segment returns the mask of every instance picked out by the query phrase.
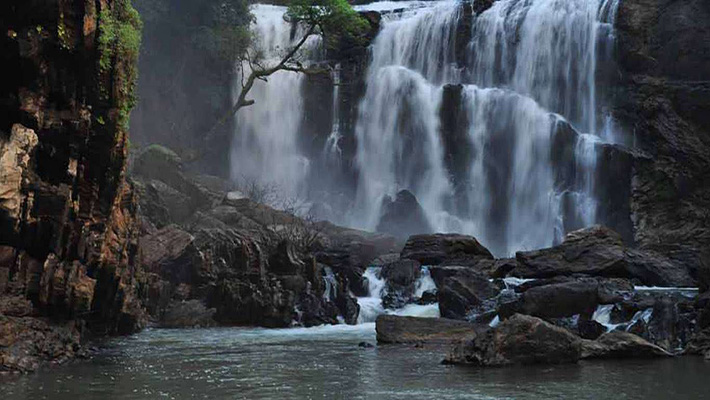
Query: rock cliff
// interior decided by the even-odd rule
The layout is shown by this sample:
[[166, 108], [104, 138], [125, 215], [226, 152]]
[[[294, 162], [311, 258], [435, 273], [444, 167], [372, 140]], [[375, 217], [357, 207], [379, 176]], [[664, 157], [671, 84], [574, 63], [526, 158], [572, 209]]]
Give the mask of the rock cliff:
[[[145, 319], [138, 297], [142, 278], [134, 263], [137, 247], [136, 198], [132, 187], [125, 179], [128, 138], [127, 122], [134, 100], [133, 93], [140, 40], [141, 20], [128, 0], [71, 1], [56, 0], [44, 2], [5, 2], [0, 7], [1, 21], [0, 56], [5, 69], [0, 82], [0, 161], [3, 173], [0, 179], [0, 299], [4, 330], [18, 333], [2, 337], [2, 368], [24, 370], [36, 368], [42, 360], [60, 361], [90, 332], [98, 334], [122, 334], [134, 332], [142, 327]], [[45, 351], [51, 344], [31, 343], [38, 334], [50, 341], [71, 339], [72, 346], [56, 346], [63, 351]], [[22, 356], [34, 357], [33, 362], [24, 362]]]

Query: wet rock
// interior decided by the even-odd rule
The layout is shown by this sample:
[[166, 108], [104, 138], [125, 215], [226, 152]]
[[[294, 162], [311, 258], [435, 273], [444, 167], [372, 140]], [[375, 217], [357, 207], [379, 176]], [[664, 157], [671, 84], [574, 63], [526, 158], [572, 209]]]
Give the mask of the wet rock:
[[395, 343], [404, 344], [420, 343], [435, 344], [451, 343], [465, 339], [469, 340], [476, 337], [481, 328], [469, 322], [452, 320], [441, 318], [429, 318], [403, 317], [391, 315], [379, 315], [376, 322], [377, 339], [378, 343], [386, 343], [391, 344]]
[[553, 325], [538, 318], [517, 314], [502, 322], [496, 327], [477, 337], [454, 346], [443, 362], [451, 364], [464, 364], [478, 366], [496, 366], [538, 364], [552, 364], [575, 363], [579, 360], [582, 354], [582, 347], [581, 340], [577, 336], [562, 328]]
[[377, 232], [382, 232], [390, 234], [399, 239], [404, 240], [412, 234], [421, 234], [434, 232], [422, 208], [414, 195], [409, 190], [403, 190], [396, 194], [395, 200], [391, 200], [388, 196], [383, 202], [383, 213], [376, 228]]
[[381, 277], [386, 280], [386, 284], [385, 288], [386, 294], [382, 301], [385, 308], [395, 309], [400, 308], [411, 301], [414, 294], [416, 281], [420, 277], [421, 271], [421, 266], [419, 262], [412, 260], [399, 260], [382, 266]]
[[376, 347], [372, 344], [368, 342], [360, 342], [358, 345], [358, 347], [363, 348], [373, 348]]
[[435, 291], [425, 291], [419, 299], [417, 299], [417, 304], [421, 305], [425, 305], [437, 303], [438, 301], [437, 292]]
[[170, 225], [150, 235], [143, 236], [139, 241], [141, 262], [146, 270], [158, 274], [164, 279], [175, 284], [193, 282], [196, 277], [195, 272], [203, 262], [192, 235], [175, 225]]
[[334, 303], [326, 301], [322, 298], [311, 294], [305, 294], [300, 298], [299, 307], [301, 313], [299, 322], [304, 326], [308, 327], [329, 324], [337, 324], [338, 322], [337, 318], [339, 313], [337, 306]]
[[349, 290], [341, 290], [339, 295], [336, 299], [336, 305], [338, 309], [346, 324], [353, 325], [357, 324], [360, 308], [356, 298], [355, 298], [349, 294]]
[[578, 322], [577, 330], [581, 338], [590, 340], [594, 340], [598, 338], [607, 331], [606, 327], [599, 323], [593, 320], [582, 320]]
[[418, 261], [423, 265], [431, 266], [444, 264], [466, 266], [474, 265], [481, 260], [493, 260], [492, 254], [472, 236], [461, 235], [457, 234], [434, 234], [430, 235], [415, 235], [410, 237], [400, 255], [402, 259], [409, 259]]
[[510, 274], [525, 278], [546, 278], [563, 275], [583, 274], [587, 275], [636, 279], [644, 284], [652, 286], [672, 286], [681, 287], [694, 286], [695, 282], [690, 275], [686, 267], [656, 253], [627, 248], [618, 234], [601, 225], [569, 233], [562, 244], [552, 248], [528, 252], [519, 252], [516, 256], [518, 264]]
[[[525, 290], [513, 311], [544, 318], [555, 318], [568, 317], [579, 314], [591, 316], [598, 304], [610, 304], [623, 299], [623, 294], [634, 290], [628, 282], [589, 278], [581, 278], [565, 282], [537, 285]], [[503, 318], [510, 311], [501, 310]]]
[[270, 271], [278, 275], [303, 275], [305, 268], [305, 263], [301, 260], [293, 243], [287, 240], [282, 240], [277, 246], [269, 259], [269, 271]]
[[159, 326], [165, 328], [200, 328], [214, 326], [216, 323], [213, 317], [216, 312], [216, 309], [208, 309], [202, 301], [198, 300], [188, 300], [190, 301], [175, 302], [170, 304], [159, 322]]
[[73, 358], [81, 352], [80, 339], [80, 331], [74, 321], [62, 324], [54, 324], [41, 319], [26, 317], [22, 318], [0, 315], [0, 372], [33, 372], [45, 364], [61, 364]]
[[671, 356], [672, 355], [660, 347], [653, 344], [636, 335], [627, 332], [619, 331], [613, 331], [603, 335], [594, 341], [590, 341], [586, 340], [582, 342], [582, 358], [645, 358]]
[[498, 288], [484, 275], [471, 270], [466, 273], [453, 276], [445, 279], [442, 284], [438, 289], [438, 293], [439, 307], [441, 316], [445, 318], [460, 319], [466, 318], [475, 307], [481, 305], [488, 299], [495, 297], [499, 292]]

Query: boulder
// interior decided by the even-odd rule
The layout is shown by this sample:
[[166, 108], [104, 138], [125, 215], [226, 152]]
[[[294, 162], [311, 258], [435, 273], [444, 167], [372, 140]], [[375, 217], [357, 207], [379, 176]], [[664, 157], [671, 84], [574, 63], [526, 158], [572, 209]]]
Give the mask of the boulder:
[[193, 236], [176, 225], [170, 225], [151, 234], [143, 236], [139, 241], [140, 257], [140, 262], [147, 271], [158, 274], [165, 280], [174, 284], [183, 283], [192, 283], [195, 278], [195, 272], [202, 263], [201, 254], [195, 244], [195, 240]]
[[500, 366], [515, 365], [576, 363], [582, 355], [582, 340], [567, 330], [553, 325], [538, 318], [517, 314], [502, 322], [498, 326], [475, 338], [455, 345], [443, 362], [451, 364], [463, 364], [479, 366]]
[[412, 300], [414, 294], [416, 282], [420, 276], [421, 272], [421, 266], [419, 262], [412, 260], [399, 260], [394, 262], [386, 264], [382, 267], [381, 276], [386, 282], [385, 290], [386, 294], [383, 300], [383, 307], [393, 309], [400, 308]]
[[556, 247], [528, 252], [520, 252], [516, 253], [517, 265], [512, 271], [511, 275], [524, 278], [547, 278], [562, 275], [582, 274], [586, 275], [635, 279], [646, 285], [655, 286], [694, 286], [695, 282], [685, 266], [673, 262], [668, 258], [653, 252], [627, 248], [618, 234], [604, 227], [597, 226], [572, 232], [567, 235], [563, 243]]
[[432, 344], [442, 344], [453, 343], [462, 340], [471, 340], [476, 337], [481, 328], [469, 322], [453, 320], [442, 318], [428, 318], [406, 317], [390, 315], [381, 315], [377, 317], [376, 324], [377, 339], [378, 343], [396, 344], [417, 344], [421, 343]]
[[422, 208], [414, 195], [409, 190], [403, 190], [398, 193], [393, 201], [387, 196], [383, 202], [383, 213], [376, 228], [376, 231], [390, 234], [399, 239], [404, 240], [410, 235], [415, 234], [423, 234], [433, 232], [433, 229], [428, 220]]
[[438, 293], [439, 307], [441, 316], [445, 318], [460, 319], [466, 318], [474, 308], [483, 304], [486, 300], [491, 299], [498, 295], [499, 289], [485, 275], [469, 270], [466, 274], [461, 274], [446, 278], [438, 289]]
[[[514, 312], [545, 318], [556, 318], [569, 317], [579, 314], [590, 316], [599, 304], [610, 304], [623, 300], [623, 294], [633, 292], [633, 286], [622, 280], [612, 280], [589, 278], [579, 278], [557, 283], [553, 280], [551, 284], [541, 284], [526, 288], [520, 297], [516, 306], [511, 309], [501, 310], [501, 316], [505, 317]], [[543, 283], [535, 281], [534, 284]]]
[[653, 344], [636, 335], [627, 332], [619, 331], [612, 331], [601, 336], [597, 339], [593, 341], [586, 340], [582, 341], [582, 358], [588, 359], [593, 358], [645, 358], [670, 356], [672, 355], [660, 347]]
[[407, 241], [400, 255], [401, 259], [409, 259], [418, 261], [423, 265], [431, 266], [444, 264], [449, 265], [471, 266], [475, 265], [482, 260], [493, 260], [492, 254], [472, 236], [461, 235], [457, 234], [432, 234], [428, 235], [415, 235], [410, 237]]
[[174, 302], [170, 304], [165, 312], [162, 316], [159, 322], [159, 326], [163, 328], [201, 328], [214, 326], [216, 323], [213, 317], [216, 312], [216, 309], [208, 309], [202, 301], [198, 300], [190, 300], [188, 301]]

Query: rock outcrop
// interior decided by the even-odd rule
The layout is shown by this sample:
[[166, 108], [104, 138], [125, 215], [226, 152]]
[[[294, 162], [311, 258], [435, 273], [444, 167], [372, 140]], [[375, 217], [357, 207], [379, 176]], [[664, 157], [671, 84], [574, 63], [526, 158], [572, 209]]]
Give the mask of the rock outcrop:
[[[76, 354], [80, 336], [89, 332], [97, 334], [122, 334], [134, 332], [145, 324], [145, 313], [140, 303], [141, 272], [134, 263], [137, 250], [138, 229], [135, 193], [125, 177], [128, 142], [127, 121], [134, 102], [133, 91], [140, 40], [141, 20], [128, 0], [95, 2], [4, 3], [0, 8], [4, 23], [0, 46], [2, 63], [6, 66], [0, 87], [0, 279], [0, 299], [8, 297], [28, 299], [32, 306], [31, 317], [2, 317], [4, 330], [22, 336], [22, 340], [2, 343], [0, 352], [5, 368], [24, 371], [34, 369], [44, 361], [63, 359]], [[81, 326], [85, 321], [87, 329], [63, 328], [70, 325]], [[49, 320], [32, 319], [43, 316]]]
[[401, 259], [409, 259], [418, 261], [423, 265], [452, 265], [471, 266], [475, 265], [482, 260], [493, 260], [492, 253], [471, 236], [456, 234], [432, 234], [430, 235], [415, 235], [410, 237], [407, 241], [400, 255]]
[[511, 275], [526, 278], [547, 278], [552, 276], [577, 274], [634, 279], [643, 284], [651, 286], [686, 287], [695, 286], [695, 281], [686, 265], [655, 252], [630, 248], [625, 245], [618, 234], [601, 225], [569, 233], [562, 244], [553, 248], [517, 253], [517, 266], [512, 270]]
[[502, 323], [496, 328], [472, 340], [456, 345], [445, 359], [445, 363], [454, 364], [467, 364], [477, 366], [496, 366], [542, 364], [552, 364], [575, 363], [580, 359], [582, 352], [581, 339], [564, 329], [557, 327], [538, 318], [517, 314]]

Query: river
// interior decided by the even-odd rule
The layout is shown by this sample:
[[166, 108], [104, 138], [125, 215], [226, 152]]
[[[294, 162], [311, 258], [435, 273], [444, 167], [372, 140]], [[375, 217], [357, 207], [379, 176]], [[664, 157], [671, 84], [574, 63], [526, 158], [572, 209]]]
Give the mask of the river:
[[99, 350], [90, 360], [76, 361], [61, 367], [47, 368], [34, 374], [0, 378], [4, 400], [27, 399], [205, 399], [269, 399], [288, 398], [311, 399], [323, 398], [350, 399], [547, 399], [551, 398], [578, 399], [706, 399], [710, 389], [710, 363], [697, 356], [660, 360], [608, 361], [588, 361], [573, 365], [482, 369], [440, 365], [445, 349], [419, 348], [410, 346], [384, 345], [371, 348], [359, 347], [360, 342], [375, 343], [374, 323], [367, 324], [288, 329], [220, 328], [197, 330], [171, 330], [151, 329], [130, 337], [112, 339], [102, 344]]

